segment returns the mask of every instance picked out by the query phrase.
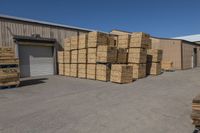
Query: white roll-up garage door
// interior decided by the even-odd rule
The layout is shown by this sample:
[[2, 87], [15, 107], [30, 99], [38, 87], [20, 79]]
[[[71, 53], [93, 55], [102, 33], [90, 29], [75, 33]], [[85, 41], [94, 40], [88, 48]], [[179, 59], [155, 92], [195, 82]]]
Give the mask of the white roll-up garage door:
[[35, 76], [50, 75], [54, 75], [54, 60], [53, 47], [49, 46], [31, 45], [19, 45], [19, 53], [20, 65], [20, 69], [21, 77], [30, 77]]

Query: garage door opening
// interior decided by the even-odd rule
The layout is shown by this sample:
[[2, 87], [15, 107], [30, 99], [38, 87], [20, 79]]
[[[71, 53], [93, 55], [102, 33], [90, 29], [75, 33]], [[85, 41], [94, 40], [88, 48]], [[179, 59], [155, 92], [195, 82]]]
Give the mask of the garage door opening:
[[197, 66], [197, 48], [193, 48], [192, 62], [192, 68], [198, 67]]
[[19, 60], [20, 73], [20, 77], [22, 78], [29, 77], [41, 76], [52, 75], [56, 74], [56, 50], [54, 46], [55, 42], [54, 40], [50, 40], [38, 37], [37, 38], [33, 37], [20, 37], [16, 38], [15, 36], [15, 40], [17, 44], [17, 48]]

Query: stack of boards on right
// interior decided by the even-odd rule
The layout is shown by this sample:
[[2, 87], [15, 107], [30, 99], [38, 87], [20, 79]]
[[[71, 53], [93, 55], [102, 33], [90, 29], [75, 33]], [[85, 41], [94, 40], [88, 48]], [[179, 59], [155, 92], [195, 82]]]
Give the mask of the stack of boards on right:
[[195, 97], [192, 102], [192, 111], [191, 118], [193, 123], [196, 127], [200, 127], [200, 95], [199, 95]]
[[133, 82], [135, 80], [146, 77], [148, 74], [153, 75], [159, 75], [161, 72], [162, 50], [151, 49], [151, 42], [150, 35], [142, 32], [136, 32], [129, 34], [118, 35], [99, 32], [88, 32], [90, 33], [77, 35], [78, 36], [67, 37], [64, 41], [63, 51], [58, 51], [58, 61], [59, 75], [68, 76], [70, 77], [81, 78], [104, 81], [109, 81], [122, 84], [127, 83]]

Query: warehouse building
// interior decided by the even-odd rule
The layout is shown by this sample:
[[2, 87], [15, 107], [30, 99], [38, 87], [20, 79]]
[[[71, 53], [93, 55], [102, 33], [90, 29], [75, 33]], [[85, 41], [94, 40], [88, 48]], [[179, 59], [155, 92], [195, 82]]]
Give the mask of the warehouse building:
[[13, 47], [16, 51], [16, 57], [19, 57], [20, 61], [20, 69], [21, 77], [27, 77], [45, 75], [53, 75], [57, 73], [56, 62], [56, 50], [62, 49], [64, 38], [72, 36], [87, 33], [94, 30], [75, 27], [71, 26], [45, 22], [41, 21], [37, 21], [29, 19], [14, 17], [4, 15], [0, 15], [0, 47], [3, 46]]
[[188, 69], [200, 66], [200, 45], [194, 42], [178, 39], [174, 39], [162, 38], [153, 37], [151, 38], [152, 42], [152, 48], [158, 49], [162, 49], [163, 51], [163, 61], [171, 61], [173, 62], [173, 66], [174, 68], [179, 70], [184, 69]]
[[[151, 37], [152, 43], [152, 48], [157, 49], [162, 49], [163, 51], [163, 61], [173, 62], [173, 67], [178, 70], [188, 69], [200, 66], [200, 44], [197, 42], [200, 42], [200, 35], [196, 35], [194, 36], [190, 36], [175, 38], [173, 39], [165, 38]], [[131, 32], [124, 31], [115, 29], [110, 32], [110, 33], [119, 35], [124, 34], [131, 34]]]

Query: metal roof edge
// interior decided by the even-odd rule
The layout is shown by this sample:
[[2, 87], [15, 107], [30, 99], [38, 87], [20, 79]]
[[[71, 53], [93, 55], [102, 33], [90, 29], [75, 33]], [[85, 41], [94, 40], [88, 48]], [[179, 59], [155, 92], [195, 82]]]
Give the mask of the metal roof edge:
[[200, 44], [196, 43], [197, 42], [192, 42], [185, 40], [181, 39], [169, 38], [155, 37], [151, 36], [151, 38], [159, 39], [168, 40], [174, 40], [179, 41], [186, 42], [191, 44], [200, 46]]
[[84, 28], [82, 28], [74, 26], [66, 25], [62, 24], [58, 24], [50, 22], [42, 21], [31, 19], [19, 17], [17, 17], [6, 15], [0, 14], [0, 18], [10, 19], [20, 21], [28, 22], [32, 23], [36, 23], [44, 25], [48, 25], [53, 26], [66, 28], [71, 29], [75, 29], [79, 30], [92, 32], [93, 31], [97, 31], [95, 30]]

